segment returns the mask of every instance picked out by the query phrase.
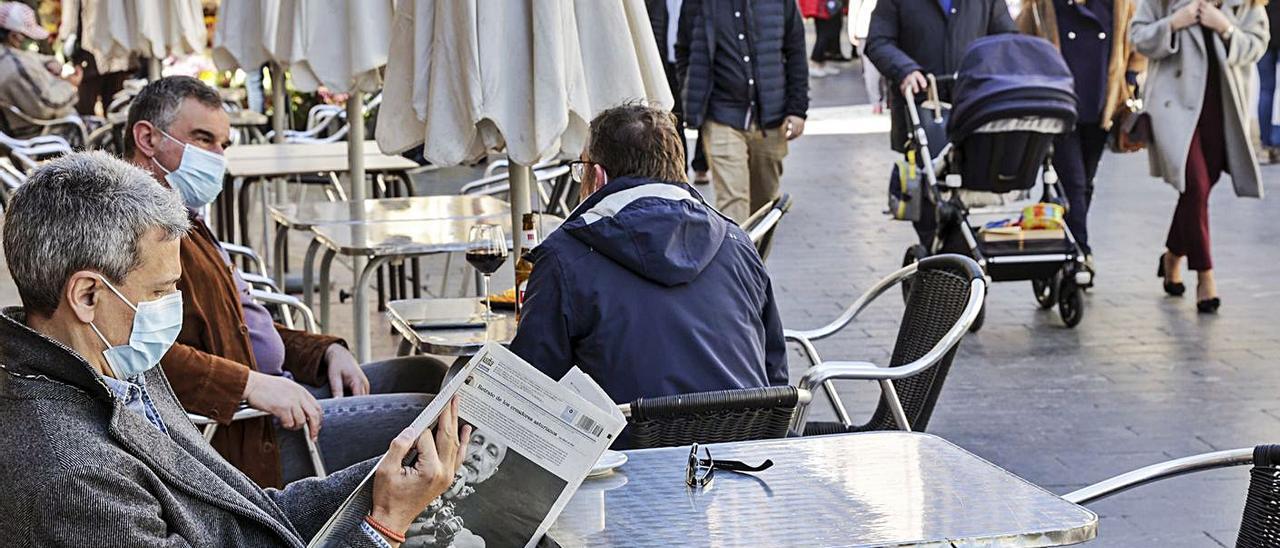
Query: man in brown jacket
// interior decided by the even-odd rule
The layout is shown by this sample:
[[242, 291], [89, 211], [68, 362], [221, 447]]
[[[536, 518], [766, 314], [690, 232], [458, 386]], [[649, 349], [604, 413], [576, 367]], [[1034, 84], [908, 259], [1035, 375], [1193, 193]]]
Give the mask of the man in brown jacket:
[[83, 72], [78, 70], [65, 78], [61, 76], [62, 65], [52, 58], [22, 48], [25, 40], [44, 40], [50, 34], [38, 25], [34, 11], [27, 5], [17, 2], [0, 2], [0, 106], [6, 109], [2, 116], [13, 137], [25, 138], [35, 134], [37, 128], [8, 112], [7, 107], [14, 106], [28, 116], [40, 119], [53, 119], [74, 114], [78, 96], [77, 90]]
[[[190, 77], [169, 77], [151, 83], [138, 94], [131, 104], [125, 141], [125, 157], [179, 194], [190, 212], [191, 230], [181, 241], [182, 277], [177, 286], [183, 291], [184, 323], [177, 342], [161, 362], [181, 403], [189, 411], [222, 422], [211, 444], [227, 459], [263, 486], [276, 486], [310, 473], [305, 443], [299, 431], [305, 423], [317, 438], [326, 467], [338, 469], [382, 453], [390, 440], [420, 412], [439, 385], [446, 366], [431, 358], [406, 358], [360, 366], [339, 338], [287, 329], [273, 322], [269, 312], [249, 298], [248, 288], [197, 211], [215, 198], [222, 185], [223, 149], [229, 144], [230, 124], [217, 92]], [[273, 416], [230, 422], [243, 402]]]

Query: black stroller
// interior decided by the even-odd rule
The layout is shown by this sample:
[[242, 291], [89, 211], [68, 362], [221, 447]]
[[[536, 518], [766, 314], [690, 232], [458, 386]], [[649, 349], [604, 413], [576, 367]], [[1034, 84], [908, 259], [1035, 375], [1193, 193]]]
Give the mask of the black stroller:
[[[1065, 224], [1048, 239], [999, 239], [973, 225], [970, 218], [977, 215], [1006, 215], [1021, 211], [1021, 207], [991, 206], [991, 202], [1021, 201], [1032, 204], [1031, 191], [1042, 181], [1043, 191], [1037, 201], [1057, 204], [1065, 208], [1067, 204], [1050, 161], [1054, 137], [1071, 132], [1076, 120], [1076, 101], [1071, 73], [1057, 50], [1047, 40], [1021, 35], [1000, 35], [978, 39], [968, 48], [957, 76], [929, 77], [929, 100], [922, 105], [932, 118], [923, 123], [913, 95], [906, 99], [912, 129], [907, 157], [924, 168], [920, 192], [930, 198], [916, 207], [936, 208], [937, 231], [931, 245], [913, 244], [904, 255], [904, 265], [941, 252], [965, 253], [977, 261], [991, 281], [1031, 281], [1037, 303], [1045, 309], [1058, 305], [1061, 318], [1069, 328], [1079, 324], [1083, 314], [1082, 290], [1092, 285], [1092, 272], [1085, 268], [1084, 253]], [[938, 82], [952, 83], [953, 109], [938, 99]], [[929, 134], [938, 139], [945, 121], [947, 143], [936, 156], [931, 154]], [[981, 314], [971, 329], [978, 330], [985, 315]]]

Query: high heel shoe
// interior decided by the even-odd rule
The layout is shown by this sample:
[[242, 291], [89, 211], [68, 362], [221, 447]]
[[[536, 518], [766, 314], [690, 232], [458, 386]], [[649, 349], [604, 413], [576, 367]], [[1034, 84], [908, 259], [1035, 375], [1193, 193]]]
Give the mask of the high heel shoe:
[[1197, 301], [1197, 309], [1199, 313], [1212, 314], [1217, 312], [1221, 303], [1220, 298], [1216, 297]]
[[1186, 289], [1185, 284], [1180, 282], [1174, 283], [1167, 281], [1166, 276], [1166, 272], [1164, 260], [1165, 254], [1161, 253], [1158, 263], [1157, 277], [1165, 280], [1163, 283], [1163, 289], [1168, 295], [1178, 297], [1184, 295]]

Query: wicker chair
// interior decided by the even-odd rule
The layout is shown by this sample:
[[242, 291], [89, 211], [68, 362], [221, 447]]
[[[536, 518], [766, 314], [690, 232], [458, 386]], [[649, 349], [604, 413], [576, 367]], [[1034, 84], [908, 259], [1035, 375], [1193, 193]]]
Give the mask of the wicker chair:
[[628, 420], [629, 448], [643, 448], [681, 446], [693, 443], [714, 443], [785, 437], [796, 409], [809, 402], [810, 396], [808, 391], [788, 386], [728, 390], [649, 398], [640, 398], [621, 407]]
[[[819, 434], [893, 429], [925, 431], [959, 344], [981, 309], [986, 287], [985, 279], [979, 266], [970, 258], [959, 255], [937, 255], [905, 267], [883, 279], [859, 298], [834, 322], [816, 330], [784, 332], [788, 340], [798, 343], [813, 366], [806, 372], [799, 385], [801, 389], [812, 390], [821, 385], [840, 422], [805, 423], [805, 407], [797, 415], [791, 429], [797, 433]], [[908, 295], [895, 346], [888, 368], [867, 362], [822, 362], [812, 342], [836, 334], [851, 322], [875, 299], [899, 284], [909, 286]], [[859, 425], [852, 421], [832, 383], [840, 379], [877, 381], [882, 391], [880, 403], [869, 421]]]
[[1164, 462], [1149, 466], [1114, 477], [1062, 496], [1067, 500], [1077, 504], [1086, 504], [1149, 483], [1200, 471], [1241, 465], [1252, 464], [1251, 477], [1236, 544], [1237, 548], [1259, 548], [1280, 546], [1280, 445], [1261, 445], [1254, 448], [1246, 448], [1202, 454]]

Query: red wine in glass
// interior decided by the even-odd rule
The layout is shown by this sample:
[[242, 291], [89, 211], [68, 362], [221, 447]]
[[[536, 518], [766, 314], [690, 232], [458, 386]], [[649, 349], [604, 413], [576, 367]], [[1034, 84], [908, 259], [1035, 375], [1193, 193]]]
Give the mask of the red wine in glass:
[[485, 250], [472, 250], [465, 254], [466, 261], [482, 274], [489, 275], [497, 271], [506, 260], [506, 255]]

